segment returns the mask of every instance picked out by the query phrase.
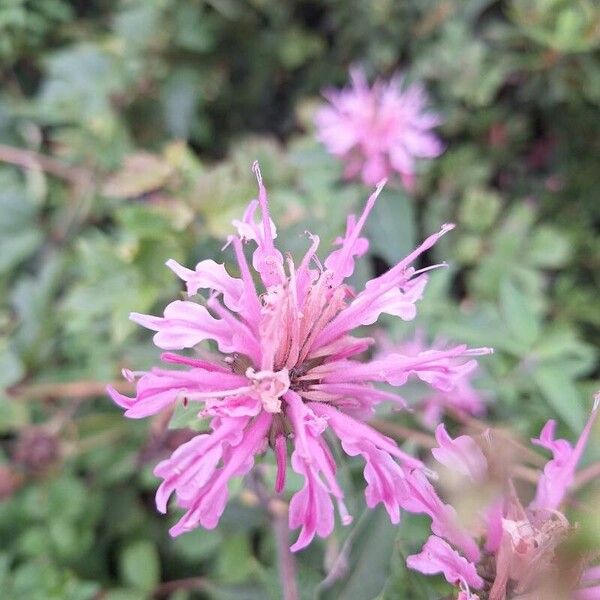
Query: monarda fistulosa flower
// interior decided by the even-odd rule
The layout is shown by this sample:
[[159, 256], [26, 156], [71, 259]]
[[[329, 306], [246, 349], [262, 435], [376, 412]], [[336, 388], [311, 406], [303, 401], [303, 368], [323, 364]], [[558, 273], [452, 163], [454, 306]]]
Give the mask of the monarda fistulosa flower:
[[[167, 306], [162, 317], [132, 313], [132, 320], [156, 332], [153, 342], [164, 350], [184, 350], [209, 339], [215, 343], [221, 355], [210, 361], [169, 352], [162, 354], [163, 362], [186, 367], [180, 370], [157, 368], [145, 373], [125, 373], [131, 379], [139, 377], [136, 397], [130, 398], [110, 389], [111, 396], [129, 418], [143, 418], [181, 403], [199, 403], [199, 416], [211, 418], [211, 433], [200, 434], [178, 448], [171, 457], [157, 465], [154, 473], [163, 480], [156, 494], [157, 509], [165, 513], [171, 494], [186, 512], [170, 533], [175, 536], [198, 527], [215, 528], [228, 500], [228, 481], [249, 473], [257, 457], [270, 448], [276, 459], [276, 493], [284, 491], [288, 458], [292, 469], [304, 478], [304, 486], [292, 496], [289, 508], [289, 526], [302, 529], [292, 551], [306, 547], [315, 536], [327, 537], [334, 528], [334, 501], [343, 524], [352, 522], [344, 502], [344, 494], [336, 478], [336, 464], [324, 431], [333, 432], [349, 456], [361, 456], [365, 462], [366, 502], [370, 508], [382, 502], [394, 524], [399, 521], [401, 508], [430, 515], [434, 531], [444, 535], [473, 560], [479, 551], [457, 524], [455, 511], [437, 497], [421, 461], [402, 451], [394, 441], [373, 429], [366, 423], [381, 402], [405, 406], [398, 395], [376, 388], [378, 382], [400, 387], [413, 375], [439, 389], [449, 390], [475, 356], [490, 353], [489, 348], [468, 349], [464, 344], [443, 350], [426, 350], [409, 357], [394, 352], [367, 363], [358, 358], [374, 341], [350, 334], [356, 328], [375, 323], [383, 313], [411, 321], [428, 280], [427, 269], [417, 270], [412, 263], [453, 226], [445, 225], [393, 268], [366, 283], [365, 289], [355, 294], [344, 281], [353, 274], [356, 259], [367, 251], [368, 242], [360, 233], [384, 183], [378, 185], [359, 218], [349, 216], [345, 234], [322, 263], [317, 257], [318, 237], [310, 234], [311, 245], [298, 264], [275, 247], [276, 229], [270, 217], [266, 193], [257, 163], [254, 167], [260, 193], [249, 205], [241, 221], [233, 221], [238, 233], [228, 239], [238, 264], [240, 277], [231, 276], [223, 265], [206, 259], [189, 270], [171, 259], [166, 263], [186, 284], [189, 297], [204, 289], [208, 292], [202, 303], [177, 300]], [[244, 244], [253, 247], [251, 266], [244, 253]]]
[[351, 86], [340, 90], [329, 89], [323, 94], [329, 103], [318, 110], [315, 116], [318, 138], [332, 155], [340, 157], [344, 163], [344, 176], [349, 179], [360, 179], [367, 185], [375, 185], [380, 179], [398, 173], [405, 188], [413, 189], [418, 160], [438, 157], [443, 152], [443, 145], [432, 129], [441, 123], [441, 117], [428, 109], [428, 97], [424, 86], [420, 83], [405, 85], [403, 77], [397, 76], [388, 81], [378, 80], [370, 87], [362, 70], [356, 68], [351, 71]]
[[555, 421], [548, 421], [538, 438], [532, 439], [532, 443], [549, 451], [552, 455], [539, 475], [532, 501], [523, 503], [509, 475], [499, 476], [499, 465], [506, 456], [505, 449], [495, 444], [493, 432], [487, 431], [476, 437], [464, 435], [451, 439], [442, 423], [436, 430], [438, 446], [432, 450], [435, 459], [457, 477], [455, 484], [459, 497], [463, 497], [468, 489], [477, 507], [473, 512], [477, 517], [470, 532], [481, 541], [482, 548], [477, 560], [468, 557], [456, 543], [446, 535], [436, 533], [427, 540], [420, 553], [408, 557], [407, 563], [410, 568], [426, 574], [442, 574], [448, 582], [458, 587], [458, 600], [600, 600], [600, 565], [593, 566], [600, 557], [598, 552], [582, 552], [570, 542], [575, 526], [571, 524], [564, 512], [569, 495], [577, 485], [576, 471], [599, 411], [600, 392], [596, 397], [592, 412], [575, 446], [568, 441], [555, 438]]

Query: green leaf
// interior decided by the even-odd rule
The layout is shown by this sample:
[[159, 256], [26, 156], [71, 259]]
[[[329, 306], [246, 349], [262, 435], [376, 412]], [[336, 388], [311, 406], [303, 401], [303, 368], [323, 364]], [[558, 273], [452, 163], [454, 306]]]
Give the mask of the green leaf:
[[178, 554], [195, 563], [214, 555], [219, 548], [222, 542], [223, 536], [219, 530], [208, 530], [199, 528], [173, 539], [171, 543], [173, 548]]
[[532, 346], [540, 335], [541, 329], [541, 320], [532, 308], [530, 299], [507, 278], [501, 283], [500, 296], [500, 306], [503, 318], [510, 332], [514, 338], [522, 343], [528, 348]]
[[197, 431], [207, 430], [209, 419], [197, 416], [200, 411], [200, 406], [195, 402], [191, 402], [186, 405], [179, 401], [176, 405], [168, 425], [168, 429], [177, 429], [188, 428]]
[[460, 223], [465, 225], [472, 230], [480, 232], [485, 230], [492, 226], [497, 217], [501, 207], [501, 198], [495, 191], [483, 188], [475, 187], [468, 190], [460, 205], [459, 212], [459, 219]]
[[370, 214], [365, 228], [366, 236], [369, 240], [371, 253], [378, 255], [391, 265], [395, 264], [414, 249], [416, 236], [415, 231], [414, 213], [411, 199], [403, 192], [389, 188], [384, 188]]
[[248, 536], [246, 534], [228, 535], [223, 539], [218, 556], [218, 571], [221, 580], [227, 583], [240, 583], [247, 579], [254, 569]]
[[560, 363], [542, 365], [533, 371], [532, 377], [549, 405], [555, 410], [565, 424], [578, 434], [583, 427], [586, 419], [586, 412], [580, 395], [574, 383], [561, 367]]
[[327, 598], [334, 598], [338, 600], [362, 600], [375, 597], [381, 592], [389, 576], [390, 561], [393, 545], [398, 532], [397, 528], [390, 526], [389, 517], [386, 512], [379, 507], [368, 514], [367, 521], [353, 542], [348, 571], [342, 582], [333, 589], [331, 594], [327, 593]]
[[122, 579], [125, 583], [141, 590], [150, 592], [160, 581], [160, 563], [158, 553], [154, 544], [147, 540], [138, 540], [125, 547], [120, 556], [120, 571]]
[[569, 241], [559, 230], [554, 227], [548, 226], [540, 226], [534, 232], [529, 244], [529, 251], [531, 263], [542, 268], [551, 268], [555, 269], [563, 266], [569, 261], [571, 254], [571, 247]]

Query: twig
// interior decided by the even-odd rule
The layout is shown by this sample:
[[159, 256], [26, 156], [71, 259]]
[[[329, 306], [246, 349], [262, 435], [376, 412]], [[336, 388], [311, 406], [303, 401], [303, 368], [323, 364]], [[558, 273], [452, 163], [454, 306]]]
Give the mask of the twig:
[[132, 392], [134, 388], [133, 384], [125, 381], [109, 382], [104, 382], [92, 380], [80, 380], [82, 381], [47, 383], [21, 385], [14, 387], [9, 390], [9, 395], [15, 398], [41, 399], [66, 397], [71, 398], [85, 398], [106, 395], [106, 385], [114, 387], [118, 392], [125, 393]]
[[597, 478], [600, 478], [600, 462], [597, 462], [590, 465], [579, 472], [575, 477], [573, 489], [578, 489], [589, 483]]
[[511, 475], [517, 478], [528, 482], [533, 484], [537, 484], [540, 476], [540, 472], [536, 469], [516, 464], [518, 465], [512, 465], [510, 468]]
[[192, 577], [165, 582], [160, 584], [154, 591], [151, 597], [156, 600], [167, 597], [174, 592], [180, 590], [185, 590], [189, 591], [194, 590], [205, 590], [210, 587], [210, 583], [203, 577]]
[[448, 410], [456, 420], [466, 425], [471, 427], [479, 432], [482, 432], [488, 429], [492, 429], [495, 436], [510, 444], [518, 450], [522, 457], [536, 466], [541, 467], [545, 466], [547, 460], [542, 456], [501, 429], [492, 427], [488, 424], [460, 411], [448, 408]]
[[0, 161], [24, 168], [42, 170], [58, 178], [77, 184], [81, 184], [82, 182], [91, 178], [90, 173], [86, 170], [82, 168], [67, 165], [56, 159], [33, 151], [0, 144]]
[[393, 437], [411, 441], [424, 448], [430, 449], [437, 445], [436, 441], [433, 436], [415, 429], [378, 419], [373, 419], [368, 423], [374, 428], [384, 434]]

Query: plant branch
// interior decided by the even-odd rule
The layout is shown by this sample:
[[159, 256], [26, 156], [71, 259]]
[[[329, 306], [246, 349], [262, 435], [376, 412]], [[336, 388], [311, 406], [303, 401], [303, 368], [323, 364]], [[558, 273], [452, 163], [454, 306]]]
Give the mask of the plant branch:
[[596, 462], [581, 470], [575, 477], [573, 489], [578, 489], [598, 478], [600, 478], [600, 462]]
[[489, 429], [493, 430], [493, 434], [503, 441], [517, 449], [522, 457], [530, 462], [535, 466], [543, 468], [548, 460], [515, 438], [510, 434], [498, 428], [492, 427], [488, 424], [474, 417], [468, 415], [460, 411], [449, 408], [448, 410], [456, 420], [472, 428], [481, 433]]
[[399, 438], [404, 440], [411, 441], [424, 448], [430, 449], [437, 445], [435, 438], [433, 436], [415, 429], [378, 419], [372, 419], [369, 423], [373, 428], [382, 433], [395, 438]]
[[34, 151], [0, 144], [0, 162], [11, 164], [23, 168], [43, 171], [58, 178], [80, 185], [84, 181], [91, 179], [91, 174], [85, 169], [78, 167], [67, 165], [52, 157], [41, 154]]
[[298, 600], [299, 596], [297, 580], [297, 574], [295, 558], [289, 548], [289, 531], [287, 515], [288, 515], [288, 507], [283, 501], [276, 499], [272, 499], [269, 503], [269, 511], [276, 543], [276, 547], [278, 566], [283, 596], [283, 600]]
[[288, 505], [278, 497], [269, 494], [264, 484], [262, 474], [259, 470], [255, 470], [251, 479], [252, 487], [257, 499], [266, 510], [270, 518], [273, 534], [275, 538], [278, 569], [282, 591], [282, 600], [299, 600], [299, 594], [297, 580], [297, 572], [295, 558], [289, 548]]
[[105, 395], [107, 385], [111, 386], [121, 393], [128, 393], [133, 391], [134, 387], [131, 383], [124, 381], [108, 382], [104, 382], [92, 380], [81, 380], [81, 381], [46, 383], [22, 385], [15, 386], [9, 390], [9, 394], [14, 398], [21, 399], [41, 399], [67, 397], [70, 398], [85, 398]]
[[165, 582], [160, 584], [154, 591], [151, 599], [156, 600], [167, 597], [178, 590], [184, 590], [188, 591], [197, 590], [205, 590], [210, 587], [209, 581], [202, 577], [192, 577]]

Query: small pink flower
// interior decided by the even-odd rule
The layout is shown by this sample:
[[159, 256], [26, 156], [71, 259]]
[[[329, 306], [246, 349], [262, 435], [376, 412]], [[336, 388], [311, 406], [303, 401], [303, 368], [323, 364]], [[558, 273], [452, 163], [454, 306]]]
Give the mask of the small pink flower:
[[407, 564], [410, 568], [426, 574], [442, 573], [447, 581], [454, 585], [465, 585], [477, 589], [482, 587], [483, 579], [478, 575], [474, 564], [463, 557], [446, 542], [437, 536], [430, 536], [420, 554], [412, 555], [407, 558]]
[[390, 82], [378, 81], [370, 88], [363, 72], [355, 68], [351, 72], [351, 87], [340, 90], [329, 90], [324, 94], [330, 104], [318, 110], [315, 119], [319, 139], [331, 154], [341, 157], [345, 163], [345, 176], [350, 179], [359, 177], [366, 185], [373, 185], [395, 172], [400, 174], [404, 186], [408, 189], [413, 188], [417, 159], [438, 157], [444, 151], [441, 142], [431, 130], [442, 121], [437, 114], [427, 111], [428, 97], [422, 84], [416, 83], [406, 86], [402, 77], [396, 76]]
[[[155, 332], [154, 343], [165, 350], [185, 350], [209, 339], [222, 354], [209, 361], [167, 352], [162, 355], [162, 361], [180, 366], [180, 370], [156, 368], [146, 373], [125, 372], [128, 380], [138, 379], [136, 396], [132, 399], [110, 388], [109, 393], [129, 418], [143, 418], [181, 403], [198, 403], [198, 415], [211, 418], [211, 432], [197, 435], [156, 466], [155, 474], [162, 479], [156, 495], [157, 508], [164, 513], [171, 495], [186, 513], [171, 530], [173, 536], [200, 527], [215, 528], [227, 504], [229, 480], [249, 473], [257, 456], [272, 447], [276, 464], [275, 492], [282, 492], [285, 484], [289, 454], [292, 469], [304, 479], [304, 486], [292, 496], [289, 508], [289, 527], [301, 529], [292, 551], [303, 549], [316, 536], [327, 537], [334, 528], [334, 504], [344, 525], [351, 522], [336, 475], [337, 468], [325, 431], [335, 434], [348, 454], [365, 460], [366, 500], [370, 508], [383, 503], [393, 522], [398, 523], [401, 509], [429, 514], [435, 532], [445, 536], [471, 557], [478, 553], [475, 543], [459, 528], [453, 508], [442, 503], [427, 480], [422, 463], [400, 449], [395, 442], [365, 424], [379, 403], [389, 400], [404, 407], [401, 397], [375, 388], [379, 382], [401, 387], [410, 377], [417, 377], [438, 389], [450, 390], [465, 369], [470, 369], [474, 356], [491, 352], [488, 348], [470, 349], [462, 344], [445, 350], [424, 350], [413, 357], [392, 353], [367, 363], [357, 358], [374, 340], [350, 335], [355, 328], [373, 323], [384, 313], [412, 320], [429, 277], [411, 264], [453, 226], [446, 225], [392, 269], [368, 282], [365, 289], [355, 295], [343, 280], [352, 274], [356, 258], [366, 253], [368, 242], [359, 235], [381, 189], [381, 185], [372, 193], [360, 218], [349, 217], [346, 233], [322, 264], [315, 256], [319, 239], [312, 235], [310, 247], [298, 265], [275, 247], [276, 229], [269, 215], [266, 191], [256, 164], [259, 193], [240, 221], [234, 221], [238, 234], [228, 240], [237, 260], [240, 276], [234, 278], [223, 265], [207, 259], [190, 270], [171, 260], [166, 263], [186, 283], [188, 295], [209, 291], [202, 304], [180, 299], [167, 306], [162, 317], [133, 313], [130, 318]], [[244, 241], [254, 246], [250, 268], [244, 250]], [[257, 273], [262, 289], [257, 289], [251, 268]]]
[[543, 475], [539, 479], [535, 498], [531, 504], [530, 508], [554, 510], [559, 507], [573, 481], [578, 463], [581, 457], [598, 413], [600, 397], [597, 395], [592, 412], [574, 448], [567, 440], [553, 438], [556, 424], [553, 420], [548, 421], [542, 430], [539, 438], [532, 439], [532, 443], [552, 451], [553, 457], [545, 466]]
[[[432, 530], [435, 535], [446, 540], [449, 544], [439, 541], [425, 546], [421, 554], [409, 557], [407, 565], [425, 573], [444, 573], [448, 582], [465, 587], [458, 598], [473, 598], [467, 586], [481, 589], [463, 573], [463, 580], [458, 577], [459, 566], [479, 567], [488, 575], [482, 584], [485, 597], [491, 600], [505, 600], [509, 597], [528, 599], [547, 598], [552, 591], [560, 590], [560, 597], [569, 597], [577, 600], [600, 599], [600, 566], [590, 566], [581, 573], [569, 562], [563, 563], [561, 549], [573, 529], [566, 516], [558, 510], [574, 481], [576, 469], [598, 414], [600, 395], [596, 395], [593, 410], [574, 448], [567, 440], [556, 440], [554, 436], [555, 423], [549, 420], [539, 438], [532, 442], [548, 449], [553, 453], [538, 481], [536, 497], [528, 507], [524, 507], [511, 480], [495, 495], [487, 495], [493, 489], [486, 480], [488, 466], [486, 457], [475, 440], [469, 436], [449, 437], [443, 424], [437, 427], [436, 436], [439, 446], [431, 451], [436, 459], [450, 469], [470, 477], [474, 484], [484, 482], [483, 495], [475, 494], [474, 499], [487, 498], [478, 511], [481, 518], [475, 533], [484, 534], [481, 540], [484, 550], [484, 561], [479, 565], [479, 549], [466, 531], [455, 528], [456, 519], [444, 517], [452, 513], [453, 508], [427, 493], [428, 480], [421, 480], [421, 504], [432, 518]], [[582, 554], [578, 559], [581, 569], [595, 556]], [[409, 501], [414, 504], [419, 495], [415, 491]], [[460, 549], [466, 558], [462, 558], [452, 547]], [[414, 505], [409, 508], [418, 513], [418, 506]]]

